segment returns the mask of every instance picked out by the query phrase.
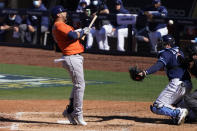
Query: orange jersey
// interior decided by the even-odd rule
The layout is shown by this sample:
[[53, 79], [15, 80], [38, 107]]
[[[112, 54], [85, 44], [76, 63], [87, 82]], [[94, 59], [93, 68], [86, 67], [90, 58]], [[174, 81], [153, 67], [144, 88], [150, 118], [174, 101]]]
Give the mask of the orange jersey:
[[64, 55], [71, 55], [80, 53], [84, 52], [84, 48], [82, 44], [81, 44], [79, 40], [73, 40], [68, 37], [68, 34], [69, 32], [74, 30], [73, 27], [72, 27], [68, 25], [63, 22], [55, 22], [52, 30], [53, 36], [58, 45], [58, 46]]

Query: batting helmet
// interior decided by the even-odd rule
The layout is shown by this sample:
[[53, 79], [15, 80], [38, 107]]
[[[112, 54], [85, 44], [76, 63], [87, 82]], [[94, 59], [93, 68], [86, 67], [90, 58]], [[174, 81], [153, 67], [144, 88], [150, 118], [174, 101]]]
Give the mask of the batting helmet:
[[51, 9], [51, 14], [54, 19], [56, 17], [58, 13], [67, 12], [67, 9], [63, 8], [63, 6], [59, 5], [56, 6]]

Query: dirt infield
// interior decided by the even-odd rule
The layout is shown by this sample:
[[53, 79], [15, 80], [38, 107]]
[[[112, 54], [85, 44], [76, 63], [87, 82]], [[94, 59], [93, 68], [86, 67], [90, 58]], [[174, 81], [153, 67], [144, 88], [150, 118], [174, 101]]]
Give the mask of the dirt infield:
[[3, 100], [5, 101], [0, 101], [0, 105], [1, 117], [0, 116], [1, 123], [0, 125], [3, 130], [3, 126], [8, 129], [24, 131], [29, 131], [33, 130], [38, 131], [165, 131], [169, 130], [178, 131], [196, 131], [197, 129], [196, 124], [186, 124], [179, 126], [175, 126], [170, 124], [171, 121], [166, 117], [156, 115], [152, 114], [149, 110], [149, 105], [152, 103], [137, 102], [139, 103], [133, 102], [129, 102], [107, 101], [84, 101], [84, 117], [88, 124], [87, 126], [73, 126], [66, 123], [67, 121], [62, 117], [61, 113], [64, 109], [68, 101], [61, 100], [55, 101], [57, 100], [52, 100], [48, 101], [44, 100], [40, 101], [36, 100], [32, 101], [29, 100], [25, 101], [19, 100], [15, 101], [11, 101]]
[[[92, 101], [84, 100], [84, 117], [88, 124], [87, 126], [73, 126], [67, 123], [68, 122], [61, 114], [68, 102], [67, 100], [0, 100], [0, 131], [8, 131], [12, 130], [29, 131], [33, 130], [36, 131], [197, 131], [196, 124], [186, 124], [179, 126], [169, 124], [171, 123], [168, 117], [163, 116], [155, 115], [149, 111], [150, 102], [146, 102], [100, 101]], [[37, 49], [23, 48], [10, 47], [0, 46], [0, 55], [5, 57], [0, 57], [0, 63], [31, 65], [39, 66], [60, 67], [61, 69], [61, 64], [53, 64], [53, 59], [61, 57], [61, 53], [56, 53], [52, 51], [49, 51]], [[127, 56], [118, 56], [83, 54], [85, 61], [85, 69], [97, 70], [101, 70], [123, 72], [127, 72], [129, 66], [138, 64], [141, 68], [145, 68], [149, 66], [157, 60], [154, 58], [135, 57]]]

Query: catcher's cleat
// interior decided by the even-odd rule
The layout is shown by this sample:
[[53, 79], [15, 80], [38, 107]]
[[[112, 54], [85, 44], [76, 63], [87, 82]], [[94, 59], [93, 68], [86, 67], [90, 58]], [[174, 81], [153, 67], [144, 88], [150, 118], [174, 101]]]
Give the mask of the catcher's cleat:
[[[77, 125], [77, 123], [71, 113], [72, 113], [71, 110], [71, 108], [69, 108], [69, 104], [62, 114], [63, 116], [68, 118], [69, 122], [74, 125]], [[73, 110], [74, 110], [74, 109], [73, 108]]]
[[150, 104], [150, 109], [152, 113], [154, 113], [152, 108], [154, 107], [151, 105]]
[[181, 111], [180, 112], [178, 116], [177, 121], [175, 124], [180, 125], [184, 123], [185, 121], [185, 119], [188, 114], [188, 110], [184, 108], [185, 109], [177, 108]]

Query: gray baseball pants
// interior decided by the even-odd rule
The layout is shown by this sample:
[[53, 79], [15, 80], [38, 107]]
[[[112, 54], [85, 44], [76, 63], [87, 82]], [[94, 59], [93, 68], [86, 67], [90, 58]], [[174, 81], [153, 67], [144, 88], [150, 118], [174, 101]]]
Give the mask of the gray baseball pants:
[[61, 57], [64, 58], [63, 64], [62, 62], [64, 68], [68, 71], [72, 79], [73, 85], [72, 91], [70, 97], [71, 98], [73, 98], [73, 102], [74, 110], [72, 114], [75, 116], [78, 116], [83, 115], [83, 100], [85, 88], [84, 72], [83, 67], [83, 60], [84, 60], [83, 56], [82, 56], [78, 54], [74, 55], [66, 56]]

